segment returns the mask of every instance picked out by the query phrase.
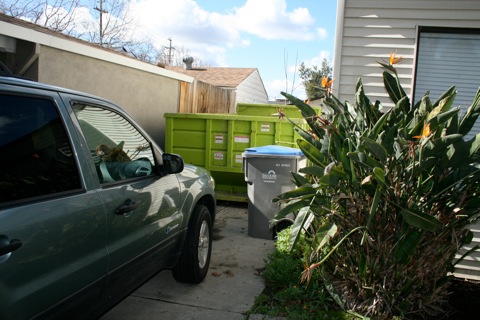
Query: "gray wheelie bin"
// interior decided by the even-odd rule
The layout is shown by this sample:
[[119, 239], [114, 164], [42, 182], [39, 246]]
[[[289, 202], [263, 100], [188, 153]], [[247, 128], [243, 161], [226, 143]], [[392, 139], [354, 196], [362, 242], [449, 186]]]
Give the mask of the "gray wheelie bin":
[[[274, 145], [255, 147], [246, 149], [243, 155], [243, 168], [245, 179], [247, 183], [248, 205], [248, 235], [255, 238], [269, 239], [273, 239], [277, 230], [273, 230], [269, 228], [269, 222], [279, 210], [279, 206], [271, 201], [277, 196], [296, 187], [292, 181], [292, 177], [291, 172], [297, 172], [306, 165], [306, 159], [300, 149]], [[288, 221], [290, 225], [292, 221]]]

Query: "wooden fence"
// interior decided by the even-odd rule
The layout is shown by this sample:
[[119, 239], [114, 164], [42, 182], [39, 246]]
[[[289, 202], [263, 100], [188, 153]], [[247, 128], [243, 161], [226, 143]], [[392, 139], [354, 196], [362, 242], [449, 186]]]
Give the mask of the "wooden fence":
[[180, 94], [179, 113], [235, 113], [235, 108], [236, 92], [234, 88], [221, 88], [196, 80], [193, 83], [181, 82]]

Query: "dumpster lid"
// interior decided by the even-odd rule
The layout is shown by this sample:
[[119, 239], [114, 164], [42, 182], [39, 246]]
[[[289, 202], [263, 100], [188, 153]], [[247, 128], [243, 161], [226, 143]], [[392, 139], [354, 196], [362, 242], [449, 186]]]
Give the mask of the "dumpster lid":
[[245, 153], [248, 154], [253, 154], [284, 155], [294, 155], [303, 156], [303, 152], [299, 149], [294, 148], [275, 145], [268, 145], [266, 146], [254, 147], [245, 149]]

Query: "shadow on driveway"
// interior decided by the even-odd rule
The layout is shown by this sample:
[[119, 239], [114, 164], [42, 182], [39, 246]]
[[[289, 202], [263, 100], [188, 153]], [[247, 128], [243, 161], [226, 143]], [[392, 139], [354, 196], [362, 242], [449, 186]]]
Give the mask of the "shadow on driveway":
[[179, 283], [174, 280], [169, 270], [162, 271], [103, 316], [101, 320], [141, 319], [143, 320], [158, 319], [245, 319], [245, 313], [253, 306], [255, 299], [264, 289], [264, 281], [260, 274], [265, 265], [265, 260], [274, 247], [273, 240], [256, 239], [248, 236], [248, 210], [247, 203], [223, 202], [218, 201], [217, 206], [217, 213], [213, 235], [213, 248], [209, 272], [203, 282], [197, 285]]

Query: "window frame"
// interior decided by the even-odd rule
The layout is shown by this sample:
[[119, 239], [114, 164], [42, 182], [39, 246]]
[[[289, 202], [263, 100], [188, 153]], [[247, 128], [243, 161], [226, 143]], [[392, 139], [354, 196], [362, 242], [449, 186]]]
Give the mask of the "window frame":
[[[419, 63], [421, 63], [422, 45], [422, 34], [426, 33], [444, 35], [477, 35], [480, 41], [480, 28], [468, 28], [448, 27], [426, 26], [418, 26], [417, 28], [415, 60], [413, 81], [412, 86], [412, 101], [417, 102], [417, 100], [421, 99], [425, 93], [418, 90], [420, 76], [419, 75], [420, 70]], [[457, 91], [462, 90], [462, 88], [459, 84], [454, 82], [458, 79], [458, 76], [454, 76], [446, 74], [444, 78], [452, 82], [444, 87], [439, 86], [429, 87], [426, 89], [432, 91], [438, 88], [439, 92], [443, 93], [451, 87], [455, 85]], [[476, 87], [475, 92], [471, 93], [467, 90], [466, 99], [470, 99], [467, 104], [460, 104], [460, 113], [464, 114], [472, 102], [476, 92], [480, 86], [480, 76], [479, 78], [479, 82]], [[478, 121], [472, 129], [476, 133], [480, 132], [480, 124]], [[438, 98], [437, 93], [431, 93], [430, 98], [433, 102]], [[457, 96], [454, 106], [459, 106], [459, 97]], [[470, 62], [466, 60], [465, 65], [468, 65]], [[456, 60], [451, 60], [453, 65]], [[472, 134], [468, 134], [469, 138]], [[460, 58], [458, 61], [462, 61]]]
[[[126, 183], [140, 179], [146, 179], [160, 176], [158, 168], [159, 167], [158, 160], [158, 153], [153, 144], [150, 137], [126, 114], [107, 104], [103, 104], [87, 99], [83, 100], [81, 99], [70, 99], [70, 106], [73, 112], [73, 117], [78, 126], [79, 133], [86, 144], [90, 157], [95, 168], [94, 173], [97, 181], [101, 187]], [[149, 147], [151, 155], [150, 164], [151, 162], [151, 172], [149, 175], [134, 177], [129, 177], [122, 179], [111, 181], [102, 181], [97, 170], [97, 167], [95, 163], [94, 157], [91, 153], [91, 147], [86, 137], [79, 119], [76, 112], [77, 105], [85, 105], [90, 107], [97, 108], [113, 113], [122, 119], [142, 137]], [[108, 138], [110, 138], [98, 128], [89, 123], [94, 128], [99, 131]]]

